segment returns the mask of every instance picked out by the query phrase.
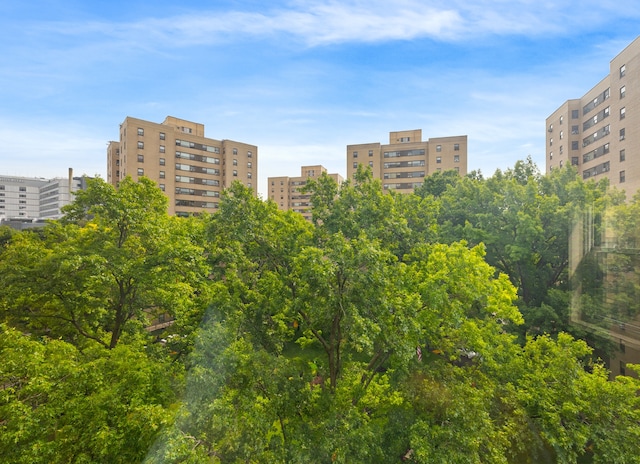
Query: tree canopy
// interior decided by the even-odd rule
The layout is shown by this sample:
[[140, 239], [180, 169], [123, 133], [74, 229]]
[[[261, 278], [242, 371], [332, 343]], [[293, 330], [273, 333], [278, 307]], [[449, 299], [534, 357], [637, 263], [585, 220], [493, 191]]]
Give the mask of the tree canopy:
[[[306, 186], [314, 204], [312, 221], [259, 199], [238, 182], [224, 192], [216, 214], [181, 218], [167, 216], [165, 196], [151, 181], [125, 179], [117, 190], [96, 178], [66, 211], [68, 215], [39, 231], [3, 232], [0, 247], [0, 358], [0, 462], [295, 463], [359, 463], [382, 462], [447, 463], [640, 463], [640, 381], [623, 375], [613, 379], [587, 343], [569, 334], [568, 239], [572, 217], [585, 206], [599, 210], [614, 204], [622, 243], [635, 243], [638, 200], [625, 204], [603, 184], [583, 183], [569, 167], [543, 177], [529, 159], [491, 177], [436, 174], [413, 194], [385, 194], [364, 168], [340, 187], [326, 175]], [[161, 333], [148, 328], [160, 319], [168, 321]]]

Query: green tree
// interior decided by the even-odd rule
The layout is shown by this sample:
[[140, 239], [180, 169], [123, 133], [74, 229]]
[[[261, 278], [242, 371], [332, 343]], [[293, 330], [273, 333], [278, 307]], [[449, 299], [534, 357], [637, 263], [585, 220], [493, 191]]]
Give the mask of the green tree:
[[99, 178], [89, 181], [87, 190], [79, 192], [75, 202], [68, 207], [64, 221], [50, 224], [39, 234], [25, 232], [14, 237], [0, 256], [0, 282], [5, 290], [0, 298], [0, 306], [9, 322], [30, 330], [80, 343], [82, 339], [90, 339], [113, 349], [125, 332], [138, 333], [157, 314], [165, 313], [178, 318], [186, 317], [190, 312], [202, 310], [200, 296], [206, 295], [207, 270], [202, 247], [194, 240], [187, 223], [180, 218], [169, 217], [166, 212], [166, 198], [152, 181], [141, 179], [138, 183], [124, 179], [117, 190]]
[[86, 346], [82, 352], [69, 343], [59, 340], [34, 340], [5, 325], [0, 325], [0, 400], [0, 463], [87, 463], [92, 462], [129, 463], [140, 462], [161, 428], [172, 423], [168, 409], [175, 399], [171, 386], [173, 374], [180, 375], [178, 367], [146, 353], [142, 346], [119, 344], [114, 350], [104, 350], [97, 346]]
[[514, 167], [504, 172], [498, 171], [489, 179], [466, 177], [448, 187], [441, 196], [440, 220], [443, 242], [465, 239], [472, 245], [483, 243], [487, 251], [486, 261], [508, 277], [518, 290], [519, 300], [518, 304], [526, 322], [519, 330], [523, 343], [525, 334], [557, 333], [569, 329], [569, 288], [568, 274], [570, 230], [576, 214], [588, 207], [601, 211], [609, 201], [618, 202], [616, 198], [608, 199], [605, 183], [584, 183], [570, 167], [552, 171], [548, 176], [542, 176], [532, 160], [518, 161]]

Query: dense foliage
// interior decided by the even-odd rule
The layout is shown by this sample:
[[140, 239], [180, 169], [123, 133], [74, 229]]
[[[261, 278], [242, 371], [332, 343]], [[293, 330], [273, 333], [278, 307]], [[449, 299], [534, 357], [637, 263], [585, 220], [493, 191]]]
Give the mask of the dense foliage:
[[[412, 195], [383, 194], [380, 183], [363, 170], [339, 187], [326, 176], [306, 186], [314, 205], [312, 222], [258, 199], [238, 183], [224, 193], [217, 213], [189, 218], [168, 217], [165, 196], [150, 182], [125, 180], [117, 190], [96, 178], [67, 210], [67, 217], [38, 231], [0, 232], [0, 462], [14, 463], [286, 463], [512, 463], [640, 463], [640, 381], [623, 375], [611, 380], [587, 343], [603, 343], [569, 326], [568, 244], [571, 220], [580, 210], [614, 205], [628, 243], [633, 239], [640, 196], [626, 204], [603, 184], [583, 183], [570, 168], [543, 177], [529, 160], [487, 179], [477, 173], [461, 178], [450, 173], [435, 173]], [[152, 323], [170, 318], [174, 323], [155, 334], [147, 329]]]

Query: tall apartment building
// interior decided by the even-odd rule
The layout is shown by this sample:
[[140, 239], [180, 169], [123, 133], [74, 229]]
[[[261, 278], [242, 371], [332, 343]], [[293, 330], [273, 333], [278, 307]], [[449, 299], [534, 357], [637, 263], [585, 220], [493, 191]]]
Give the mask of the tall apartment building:
[[144, 176], [156, 182], [169, 198], [169, 214], [183, 216], [208, 211], [213, 212], [218, 206], [221, 192], [236, 180], [253, 189], [256, 195], [258, 154], [256, 146], [236, 141], [205, 138], [204, 125], [169, 116], [160, 124], [129, 117], [120, 125], [120, 139], [109, 143], [107, 150], [107, 181], [115, 186], [128, 175], [135, 180]]
[[[307, 183], [310, 180], [317, 180], [322, 174], [327, 172], [326, 168], [320, 165], [302, 166], [300, 177], [289, 177], [285, 176], [268, 178], [268, 198], [276, 203], [279, 209], [284, 211], [291, 210], [301, 213], [307, 220], [311, 220], [311, 209], [310, 194], [305, 194], [300, 191]], [[343, 180], [342, 176], [338, 174], [328, 174], [338, 185], [342, 184]]]
[[460, 136], [433, 138], [422, 141], [422, 129], [402, 131], [389, 132], [389, 144], [382, 144], [378, 142], [352, 145], [347, 145], [347, 176], [351, 179], [360, 164], [364, 164], [372, 168], [373, 177], [382, 180], [384, 191], [395, 190], [399, 192], [413, 192], [414, 188], [422, 184], [425, 177], [439, 171], [454, 170], [463, 175], [467, 175], [467, 135]]
[[86, 188], [86, 177], [73, 177], [73, 172], [70, 168], [68, 178], [56, 178], [52, 179], [6, 176], [0, 176], [0, 221], [16, 221], [16, 223], [27, 223], [24, 221], [43, 219], [58, 219], [63, 216], [61, 208], [73, 201], [73, 192]]
[[635, 40], [610, 62], [610, 73], [581, 98], [568, 100], [546, 119], [546, 161], [547, 173], [555, 168], [570, 164], [576, 167], [585, 180], [607, 177], [611, 185], [626, 191], [628, 199], [640, 188], [640, 37]]

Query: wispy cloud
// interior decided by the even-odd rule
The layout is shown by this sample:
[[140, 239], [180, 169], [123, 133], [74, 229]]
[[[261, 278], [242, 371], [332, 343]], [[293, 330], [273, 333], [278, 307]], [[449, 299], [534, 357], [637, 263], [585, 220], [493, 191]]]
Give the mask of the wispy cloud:
[[[258, 12], [242, 11], [201, 11], [170, 17], [151, 17], [132, 22], [116, 23], [98, 21], [78, 23], [46, 23], [39, 27], [40, 32], [87, 37], [91, 40], [109, 38], [144, 50], [214, 44], [258, 37], [269, 38], [284, 36], [295, 39], [309, 47], [340, 43], [366, 43], [424, 38], [447, 41], [454, 41], [489, 35], [539, 35], [564, 31], [587, 22], [592, 25], [621, 13], [602, 2], [584, 0], [579, 8], [571, 9], [563, 3], [525, 0], [469, 2], [465, 0], [435, 1], [428, 2], [413, 0], [298, 2]], [[640, 14], [627, 11], [624, 16]]]

